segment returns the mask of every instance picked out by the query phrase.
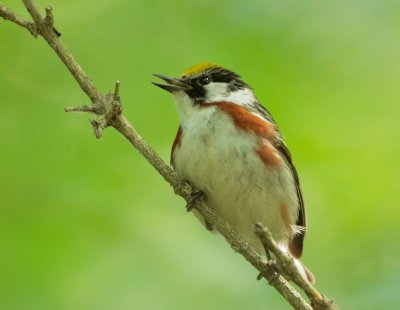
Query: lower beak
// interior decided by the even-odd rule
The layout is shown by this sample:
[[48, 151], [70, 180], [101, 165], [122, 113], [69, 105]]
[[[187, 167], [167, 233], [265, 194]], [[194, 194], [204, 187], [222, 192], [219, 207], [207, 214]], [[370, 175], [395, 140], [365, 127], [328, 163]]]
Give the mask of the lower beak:
[[176, 78], [174, 78], [159, 74], [155, 74], [153, 75], [157, 77], [168, 83], [169, 84], [165, 84], [157, 83], [153, 82], [153, 84], [169, 92], [182, 91], [189, 90], [193, 87], [189, 85], [184, 83], [180, 80]]

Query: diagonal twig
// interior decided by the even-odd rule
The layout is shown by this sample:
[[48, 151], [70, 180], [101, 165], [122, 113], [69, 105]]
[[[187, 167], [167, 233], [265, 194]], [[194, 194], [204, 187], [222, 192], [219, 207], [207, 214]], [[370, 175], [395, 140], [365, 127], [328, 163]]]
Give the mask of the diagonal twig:
[[279, 268], [285, 271], [294, 283], [295, 283], [304, 291], [311, 301], [312, 308], [316, 310], [327, 309], [334, 310], [339, 308], [334, 304], [333, 299], [330, 299], [322, 294], [309, 282], [300, 274], [298, 269], [295, 264], [293, 258], [286, 253], [281, 250], [278, 245], [273, 238], [271, 233], [268, 228], [261, 223], [257, 223], [255, 226], [255, 232], [257, 236], [260, 240], [266, 249], [272, 252], [275, 256], [279, 264]]
[[34, 23], [30, 22], [27, 21], [19, 16], [2, 4], [0, 2], [0, 16], [5, 20], [7, 20], [17, 24], [18, 25], [26, 29], [36, 38], [38, 35], [38, 33]]

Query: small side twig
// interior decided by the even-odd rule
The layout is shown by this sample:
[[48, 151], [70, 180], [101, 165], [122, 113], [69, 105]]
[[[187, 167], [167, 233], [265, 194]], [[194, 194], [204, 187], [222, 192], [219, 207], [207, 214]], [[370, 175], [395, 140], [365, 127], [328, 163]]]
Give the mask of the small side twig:
[[276, 258], [280, 270], [282, 270], [287, 273], [291, 280], [295, 283], [304, 291], [311, 301], [311, 304], [315, 310], [334, 310], [338, 309], [337, 305], [332, 300], [327, 297], [323, 295], [308, 281], [301, 275], [299, 271], [294, 262], [293, 258], [286, 253], [281, 250], [273, 238], [272, 234], [268, 228], [261, 223], [257, 223], [255, 226], [255, 232], [257, 236], [260, 240], [265, 248], [272, 252]]
[[118, 101], [120, 100], [120, 96], [119, 92], [120, 88], [120, 82], [121, 81], [117, 80], [115, 86], [114, 94], [113, 99], [114, 101]]
[[12, 22], [26, 29], [36, 38], [37, 38], [39, 34], [37, 29], [34, 23], [30, 22], [27, 21], [16, 14], [11, 10], [6, 7], [2, 4], [0, 2], [0, 17], [1, 17], [5, 20], [11, 21]]
[[80, 106], [68, 107], [64, 108], [65, 112], [82, 112], [98, 114], [100, 115], [101, 113], [98, 112], [95, 107], [86, 105], [82, 105]]
[[52, 7], [48, 6], [45, 8], [46, 14], [44, 19], [44, 23], [48, 25], [48, 27], [52, 29], [53, 31], [58, 37], [62, 35], [61, 34], [56, 28], [54, 25], [54, 19], [52, 11]]
[[55, 26], [54, 25], [54, 18], [52, 12], [52, 7], [48, 6], [45, 9], [46, 13], [45, 18], [45, 22], [51, 27]]

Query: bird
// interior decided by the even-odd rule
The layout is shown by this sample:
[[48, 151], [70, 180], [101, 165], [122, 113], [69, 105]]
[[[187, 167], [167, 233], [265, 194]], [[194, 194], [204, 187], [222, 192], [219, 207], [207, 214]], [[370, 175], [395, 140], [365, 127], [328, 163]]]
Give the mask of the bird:
[[[300, 262], [307, 225], [304, 201], [297, 171], [293, 163], [292, 156], [285, 142], [278, 126], [271, 114], [258, 100], [252, 88], [236, 73], [218, 64], [204, 62], [195, 65], [184, 71], [180, 77], [176, 78], [160, 74], [153, 74], [166, 83], [152, 83], [173, 94], [180, 124], [171, 149], [171, 163], [176, 173], [200, 191], [210, 206], [258, 252], [262, 255], [265, 250], [254, 232], [254, 224], [261, 222], [267, 226], [282, 249], [292, 256], [301, 274], [311, 283], [316, 282], [313, 274]], [[215, 230], [194, 208], [194, 213], [208, 230]]]

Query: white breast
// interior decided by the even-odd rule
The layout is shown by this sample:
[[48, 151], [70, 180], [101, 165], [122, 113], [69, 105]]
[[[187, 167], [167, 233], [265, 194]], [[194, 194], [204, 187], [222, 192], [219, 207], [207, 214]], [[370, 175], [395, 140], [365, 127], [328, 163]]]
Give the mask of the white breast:
[[284, 241], [290, 237], [280, 212], [280, 206], [283, 201], [287, 204], [291, 219], [296, 220], [298, 209], [297, 198], [290, 169], [284, 164], [279, 167], [266, 167], [255, 151], [259, 145], [259, 141], [254, 134], [237, 129], [228, 115], [215, 107], [199, 108], [195, 107], [185, 112], [185, 120], [182, 124], [182, 137], [180, 145], [175, 151], [174, 158], [176, 172], [183, 178], [189, 181], [205, 193], [212, 207], [234, 228], [249, 242], [262, 253], [262, 248], [260, 243], [254, 235], [254, 224], [260, 220], [269, 227], [277, 240]]

